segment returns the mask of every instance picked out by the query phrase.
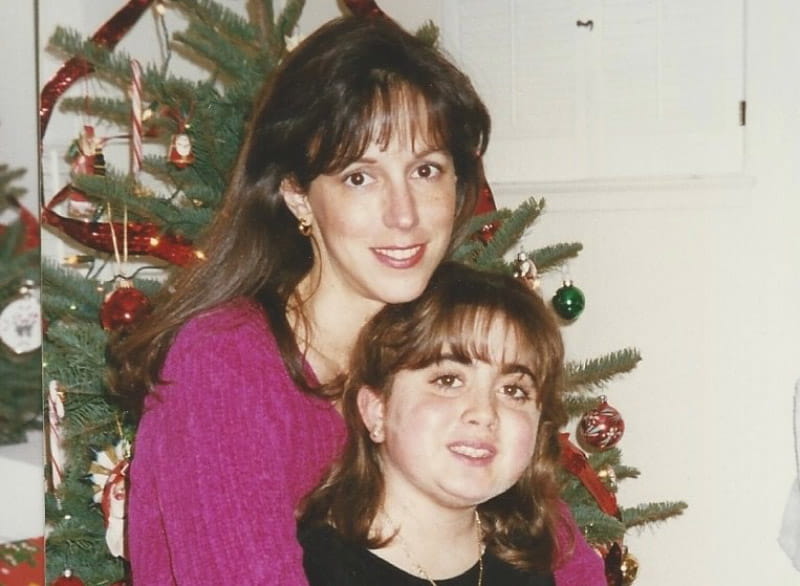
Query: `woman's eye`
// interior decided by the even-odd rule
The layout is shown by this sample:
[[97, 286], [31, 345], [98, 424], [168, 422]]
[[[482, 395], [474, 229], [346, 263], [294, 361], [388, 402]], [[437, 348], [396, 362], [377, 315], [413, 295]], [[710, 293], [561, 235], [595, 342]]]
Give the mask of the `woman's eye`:
[[436, 165], [429, 163], [425, 163], [416, 168], [414, 172], [414, 176], [424, 179], [429, 179], [438, 176], [442, 172], [440, 167]]
[[368, 184], [372, 182], [372, 178], [367, 174], [363, 172], [357, 171], [349, 174], [345, 176], [344, 181], [345, 184], [354, 187], [360, 187]]

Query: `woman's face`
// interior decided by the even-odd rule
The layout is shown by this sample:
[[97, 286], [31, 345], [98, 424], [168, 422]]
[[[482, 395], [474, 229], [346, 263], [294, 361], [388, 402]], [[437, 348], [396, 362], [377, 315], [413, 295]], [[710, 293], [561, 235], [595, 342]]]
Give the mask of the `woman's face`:
[[312, 181], [306, 194], [312, 227], [312, 234], [318, 245], [314, 271], [319, 283], [318, 292], [332, 292], [339, 296], [344, 308], [351, 302], [373, 301], [377, 306], [411, 300], [420, 294], [449, 247], [456, 207], [456, 177], [452, 158], [448, 152], [429, 146], [418, 133], [414, 141], [408, 133], [395, 131], [387, 145], [371, 143], [361, 157], [337, 173], [319, 176]]
[[372, 439], [379, 443], [381, 466], [385, 478], [387, 508], [399, 502], [419, 511], [429, 510], [429, 506], [451, 508], [472, 507], [505, 491], [515, 483], [530, 464], [535, 446], [540, 415], [533, 375], [519, 354], [515, 335], [501, 320], [492, 324], [487, 333], [487, 347], [492, 348], [492, 355], [485, 360], [474, 359], [466, 361], [449, 355], [446, 345], [440, 361], [423, 368], [402, 370], [394, 375], [388, 399], [377, 395], [368, 388], [360, 390], [359, 407]]

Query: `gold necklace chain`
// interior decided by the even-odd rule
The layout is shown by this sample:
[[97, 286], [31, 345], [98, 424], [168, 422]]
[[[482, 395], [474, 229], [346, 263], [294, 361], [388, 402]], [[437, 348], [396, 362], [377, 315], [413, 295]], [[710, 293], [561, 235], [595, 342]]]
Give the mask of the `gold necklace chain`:
[[[384, 511], [384, 515], [390, 523], [396, 530], [396, 537], [399, 545], [410, 563], [412, 564], [420, 577], [426, 580], [433, 586], [438, 586], [437, 584], [424, 569], [415, 559], [411, 553], [408, 545], [398, 529], [399, 526], [394, 523]], [[484, 564], [483, 556], [482, 539], [483, 534], [480, 517], [476, 509], [475, 515], [478, 549], [478, 558], [479, 572], [477, 586], [482, 586], [483, 582]]]

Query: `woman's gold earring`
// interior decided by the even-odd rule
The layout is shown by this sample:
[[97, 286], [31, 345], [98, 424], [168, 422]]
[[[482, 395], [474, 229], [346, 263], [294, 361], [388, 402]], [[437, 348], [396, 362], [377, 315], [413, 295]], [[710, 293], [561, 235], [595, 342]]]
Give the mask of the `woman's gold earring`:
[[308, 237], [311, 233], [311, 228], [312, 224], [310, 218], [304, 217], [299, 219], [298, 228], [299, 232], [304, 236]]

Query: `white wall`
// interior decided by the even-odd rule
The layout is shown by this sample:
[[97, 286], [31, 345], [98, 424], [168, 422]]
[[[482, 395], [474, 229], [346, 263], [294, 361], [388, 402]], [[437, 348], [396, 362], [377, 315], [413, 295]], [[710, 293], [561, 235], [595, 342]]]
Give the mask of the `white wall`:
[[657, 499], [683, 499], [690, 504], [684, 517], [627, 539], [641, 566], [637, 583], [653, 586], [673, 584], [727, 585], [800, 583], [800, 578], [776, 543], [783, 507], [795, 471], [792, 432], [792, 392], [795, 379], [800, 377], [798, 319], [800, 240], [795, 232], [800, 211], [800, 175], [797, 169], [800, 140], [800, 83], [786, 72], [797, 70], [798, 43], [791, 27], [799, 15], [795, 2], [750, 2], [748, 19], [747, 86], [748, 112], [746, 176], [728, 187], [710, 183], [701, 189], [613, 191], [549, 194], [550, 210], [531, 239], [542, 244], [557, 239], [583, 241], [586, 250], [569, 268], [589, 300], [584, 314], [567, 329], [568, 346], [577, 358], [633, 344], [641, 349], [644, 359], [640, 367], [613, 388], [608, 399], [623, 413], [628, 427], [621, 445], [626, 462], [642, 469], [642, 478], [624, 484], [618, 496], [623, 505]]
[[[609, 398], [626, 419], [627, 433], [621, 444], [626, 462], [641, 468], [642, 478], [624, 483], [618, 496], [623, 506], [645, 501], [681, 499], [691, 507], [683, 517], [627, 539], [641, 565], [637, 585], [662, 586], [677, 584], [742, 586], [753, 584], [786, 585], [800, 582], [800, 577], [775, 542], [784, 504], [795, 471], [792, 441], [792, 386], [800, 375], [798, 331], [800, 327], [800, 239], [793, 233], [800, 215], [800, 82], [797, 78], [799, 49], [794, 27], [800, 20], [800, 9], [793, 0], [760, 0], [748, 6], [747, 93], [749, 115], [746, 175], [732, 183], [690, 183], [666, 188], [580, 192], [548, 189], [549, 210], [530, 237], [532, 244], [576, 239], [586, 246], [579, 259], [570, 264], [570, 273], [588, 297], [587, 311], [565, 331], [571, 354], [578, 359], [635, 344], [645, 358], [636, 370], [611, 388]], [[0, 93], [0, 133], [5, 136], [6, 118], [24, 118], [30, 112], [33, 69], [4, 58], [2, 68], [19, 68], [2, 79], [11, 88]], [[112, 13], [108, 2], [47, 2], [45, 40], [54, 21], [76, 21], [89, 34]], [[380, 5], [407, 25], [440, 15], [440, 2], [385, 0]], [[303, 15], [302, 32], [308, 32], [321, 20], [335, 14], [332, 1], [310, 0]], [[18, 19], [3, 39], [17, 47], [30, 46], [25, 10], [0, 20]], [[512, 205], [530, 193], [499, 185], [495, 193], [501, 205]], [[34, 146], [10, 146], [3, 138], [0, 155], [14, 150], [29, 152]], [[34, 136], [35, 124], [27, 131], [14, 131], [14, 138]], [[139, 27], [152, 29], [152, 19], [145, 17]], [[147, 38], [143, 30], [125, 41]], [[67, 124], [63, 140], [75, 137]], [[10, 3], [0, 3], [4, 12], [11, 12]], [[229, 0], [232, 6], [242, 7], [242, 0]], [[0, 502], [8, 497], [0, 487]]]
[[0, 153], [0, 162], [10, 167], [27, 169], [27, 174], [16, 184], [28, 190], [23, 203], [30, 208], [34, 206], [37, 200], [37, 85], [35, 77], [35, 60], [36, 50], [33, 33], [34, 27], [34, 2], [15, 3], [9, 2], [0, 2], [0, 34], [4, 55], [0, 63]]
[[[37, 82], [35, 77], [34, 6], [32, 2], [7, 2], [0, 2], [0, 37], [4, 56], [0, 62], [0, 162], [13, 169], [22, 168], [28, 172], [13, 185], [27, 189], [20, 203], [31, 210], [37, 210]], [[28, 433], [28, 443], [0, 447], [0, 542], [27, 538], [41, 535], [43, 530], [43, 481], [41, 470], [42, 437], [40, 433]], [[5, 214], [0, 219], [3, 224], [16, 219], [16, 214]]]

